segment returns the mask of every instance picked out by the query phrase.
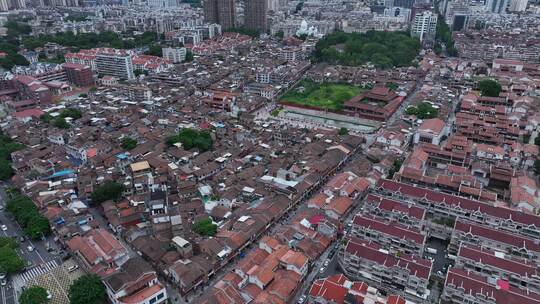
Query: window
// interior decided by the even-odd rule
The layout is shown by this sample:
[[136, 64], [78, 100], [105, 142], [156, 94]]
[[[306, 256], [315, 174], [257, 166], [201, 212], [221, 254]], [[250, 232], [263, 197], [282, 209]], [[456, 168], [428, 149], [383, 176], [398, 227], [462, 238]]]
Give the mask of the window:
[[149, 303], [152, 304], [157, 302], [157, 299], [155, 298], [151, 298], [153, 299], [150, 299]]
[[158, 300], [163, 298], [165, 296], [163, 295], [165, 294], [161, 293], [157, 295], [157, 298]]
[[432, 143], [432, 138], [423, 136], [422, 135], [419, 139], [419, 143], [420, 142]]

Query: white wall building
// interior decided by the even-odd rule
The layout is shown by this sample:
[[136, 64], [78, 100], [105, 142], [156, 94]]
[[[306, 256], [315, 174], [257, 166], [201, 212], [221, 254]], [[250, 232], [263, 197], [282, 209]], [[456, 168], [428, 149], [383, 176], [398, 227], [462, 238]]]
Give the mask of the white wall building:
[[183, 62], [185, 60], [187, 51], [186, 52], [186, 48], [183, 47], [179, 48], [172, 48], [168, 47], [166, 48], [162, 48], [162, 50], [163, 58], [172, 62], [175, 63]]
[[159, 7], [163, 8], [172, 7], [177, 7], [180, 1], [174, 0], [148, 0], [147, 2], [149, 7]]
[[522, 12], [526, 10], [528, 2], [528, 0], [511, 0], [510, 3], [508, 10], [512, 12]]
[[0, 0], [0, 11], [8, 11], [9, 9], [8, 1], [6, 0]]
[[411, 36], [418, 37], [421, 42], [425, 40], [430, 40], [435, 37], [437, 22], [437, 15], [430, 11], [426, 11], [421, 14], [416, 15], [413, 21], [411, 28]]
[[102, 75], [114, 76], [122, 79], [126, 79], [130, 80], [135, 78], [133, 70], [133, 66], [132, 61], [130, 54], [125, 54], [107, 53], [103, 52], [96, 55], [96, 67], [99, 74]]
[[448, 131], [444, 121], [438, 118], [434, 118], [432, 119], [428, 119], [423, 122], [418, 129], [414, 136], [414, 143], [417, 144], [420, 142], [430, 143], [435, 145], [439, 145], [443, 137], [447, 135]]

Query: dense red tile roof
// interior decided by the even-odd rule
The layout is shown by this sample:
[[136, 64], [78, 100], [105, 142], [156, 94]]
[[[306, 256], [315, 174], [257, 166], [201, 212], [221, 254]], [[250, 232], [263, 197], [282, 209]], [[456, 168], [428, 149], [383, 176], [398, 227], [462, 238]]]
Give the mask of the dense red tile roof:
[[443, 193], [394, 181], [381, 179], [376, 186], [381, 187], [389, 191], [396, 192], [398, 191], [405, 196], [418, 199], [424, 198], [431, 202], [442, 203], [452, 206], [454, 208], [458, 207], [473, 212], [477, 212], [489, 215], [490, 216], [527, 225], [531, 225], [540, 228], [540, 217], [533, 215], [524, 213], [514, 210], [494, 206], [474, 200]]
[[444, 121], [438, 118], [434, 118], [432, 119], [428, 119], [424, 121], [423, 121], [418, 130], [422, 132], [432, 133], [433, 134], [438, 135], [442, 132], [445, 125]]
[[488, 265], [510, 273], [518, 274], [524, 277], [528, 277], [533, 275], [537, 276], [539, 275], [535, 266], [536, 265], [531, 264], [525, 260], [512, 259], [503, 255], [496, 256], [494, 251], [476, 246], [462, 245], [459, 250], [458, 255], [461, 258], [471, 260], [483, 265]]
[[396, 239], [406, 240], [411, 241], [419, 245], [424, 244], [425, 236], [418, 232], [414, 230], [408, 228], [404, 226], [393, 223], [386, 223], [368, 215], [355, 215], [353, 222], [354, 225], [381, 232], [390, 236]]
[[458, 220], [455, 224], [455, 231], [459, 231], [463, 233], [467, 233], [485, 238], [513, 246], [517, 248], [525, 248], [535, 252], [540, 253], [540, 244], [535, 243], [532, 239], [526, 238], [519, 235], [512, 234], [504, 232], [500, 230], [491, 229], [487, 227], [474, 224]]
[[540, 303], [540, 295], [527, 291], [522, 290], [514, 287], [499, 283], [498, 286], [488, 283], [486, 278], [474, 274], [460, 269], [450, 268], [446, 279], [445, 286], [451, 285], [456, 286], [453, 288], [463, 288], [462, 294], [469, 294], [475, 297], [482, 295], [487, 298], [493, 298], [495, 303], [514, 304], [536, 304]]
[[375, 203], [379, 209], [389, 211], [396, 213], [401, 213], [406, 214], [411, 217], [421, 220], [425, 218], [425, 210], [422, 208], [414, 206], [406, 206], [399, 202], [392, 200], [384, 198], [375, 194], [371, 194], [366, 197], [366, 202]]
[[345, 247], [345, 252], [374, 262], [382, 266], [389, 268], [395, 267], [405, 269], [409, 272], [409, 275], [415, 276], [427, 280], [431, 274], [432, 261], [404, 254], [401, 254], [398, 258], [394, 254], [390, 254], [381, 249], [379, 245], [354, 237], [350, 237]]
[[309, 295], [316, 298], [322, 298], [328, 301], [332, 301], [333, 303], [340, 304], [344, 303], [345, 298], [348, 292], [347, 288], [342, 285], [346, 279], [344, 275], [335, 275], [326, 279], [320, 279], [315, 281], [312, 286], [309, 292]]

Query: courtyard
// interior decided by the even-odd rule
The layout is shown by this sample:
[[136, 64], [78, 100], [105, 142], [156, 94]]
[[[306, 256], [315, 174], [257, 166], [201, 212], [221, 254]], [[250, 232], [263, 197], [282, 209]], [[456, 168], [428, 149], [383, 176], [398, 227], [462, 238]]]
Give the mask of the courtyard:
[[341, 110], [344, 102], [358, 95], [364, 91], [361, 87], [343, 83], [331, 83], [325, 82], [321, 83], [317, 83], [311, 80], [305, 79], [297, 83], [299, 84], [281, 98], [281, 101], [299, 105], [331, 110]]
[[30, 270], [23, 278], [19, 278], [17, 283], [14, 285], [21, 285], [20, 287], [28, 288], [34, 286], [39, 286], [44, 288], [51, 293], [50, 303], [55, 304], [62, 304], [69, 303], [69, 295], [68, 297], [69, 288], [75, 280], [84, 274], [84, 271], [80, 268], [70, 272], [68, 269], [72, 266], [76, 265], [75, 261], [69, 260], [61, 264], [59, 264], [54, 261], [36, 267]]

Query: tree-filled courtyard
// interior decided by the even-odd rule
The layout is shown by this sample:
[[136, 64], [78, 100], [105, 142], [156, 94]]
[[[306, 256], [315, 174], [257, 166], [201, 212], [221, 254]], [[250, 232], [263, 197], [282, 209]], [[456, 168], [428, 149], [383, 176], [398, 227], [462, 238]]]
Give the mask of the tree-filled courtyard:
[[315, 62], [326, 62], [332, 64], [336, 64], [352, 66], [361, 65], [370, 62], [380, 68], [386, 68], [407, 66], [411, 65], [421, 49], [421, 45], [418, 39], [410, 37], [407, 33], [401, 32], [393, 32], [371, 31], [364, 33], [347, 33], [340, 31], [336, 31], [326, 36], [317, 42], [313, 58]]

